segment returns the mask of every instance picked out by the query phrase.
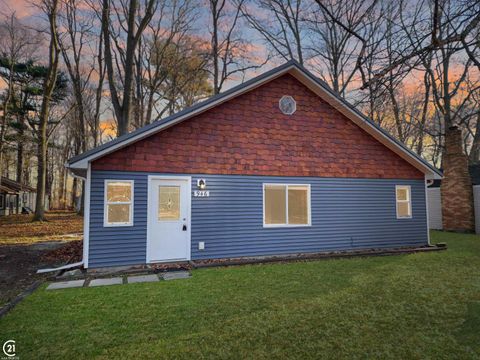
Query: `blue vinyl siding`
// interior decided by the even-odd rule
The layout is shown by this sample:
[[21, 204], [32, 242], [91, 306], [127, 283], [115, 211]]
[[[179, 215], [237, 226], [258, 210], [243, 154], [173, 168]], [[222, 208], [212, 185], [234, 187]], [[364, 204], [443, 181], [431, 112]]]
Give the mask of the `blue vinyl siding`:
[[[202, 175], [192, 175], [192, 190], [196, 189], [196, 179], [206, 178], [210, 198], [192, 198], [191, 234], [192, 238], [192, 260], [199, 259], [302, 253], [337, 250], [426, 245], [428, 240], [426, 220], [425, 189], [423, 180], [358, 179], [297, 177]], [[147, 194], [148, 173], [92, 171], [89, 266], [94, 267], [145, 263], [146, 252]], [[263, 228], [263, 183], [311, 184], [311, 212], [312, 226], [302, 227]], [[126, 179], [135, 181], [134, 227], [103, 227], [103, 189], [105, 179]], [[396, 219], [395, 185], [411, 185], [412, 197], [412, 219]], [[198, 250], [199, 241], [205, 242], [205, 250]]]
[[[139, 176], [140, 174], [115, 172], [96, 172], [92, 171], [90, 207], [89, 261], [89, 267], [93, 268], [97, 267], [142, 264], [145, 263], [146, 256], [147, 202], [147, 175]], [[104, 227], [104, 179], [123, 180], [134, 180], [134, 199], [133, 226]]]

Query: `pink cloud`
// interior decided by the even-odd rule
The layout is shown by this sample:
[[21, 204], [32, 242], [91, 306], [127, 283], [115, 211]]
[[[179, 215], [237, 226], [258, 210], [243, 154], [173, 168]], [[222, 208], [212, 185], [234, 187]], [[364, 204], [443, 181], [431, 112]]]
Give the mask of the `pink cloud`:
[[22, 0], [0, 0], [0, 7], [2, 15], [8, 15], [14, 11], [19, 19], [29, 17], [33, 15], [38, 11], [32, 3], [28, 1]]

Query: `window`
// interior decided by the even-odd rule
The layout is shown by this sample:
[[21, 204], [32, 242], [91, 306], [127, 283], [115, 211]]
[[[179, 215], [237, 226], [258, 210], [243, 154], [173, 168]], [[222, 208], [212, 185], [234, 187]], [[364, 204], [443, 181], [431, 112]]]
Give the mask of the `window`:
[[287, 226], [310, 226], [310, 185], [269, 184], [264, 184], [264, 227]]
[[405, 218], [412, 218], [411, 207], [411, 186], [404, 186], [396, 185], [396, 210], [398, 219]]
[[5, 197], [4, 194], [0, 194], [0, 209], [4, 209], [4, 203], [5, 199], [4, 201]]
[[159, 188], [158, 215], [158, 220], [162, 221], [172, 221], [179, 220], [180, 216], [180, 186], [164, 186], [160, 185]]
[[121, 180], [105, 180], [105, 198], [104, 221], [104, 226], [129, 226], [133, 225], [133, 186], [134, 182], [130, 180], [129, 181]]
[[283, 96], [282, 97], [279, 101], [279, 107], [283, 114], [290, 115], [292, 115], [296, 110], [296, 103], [292, 96]]

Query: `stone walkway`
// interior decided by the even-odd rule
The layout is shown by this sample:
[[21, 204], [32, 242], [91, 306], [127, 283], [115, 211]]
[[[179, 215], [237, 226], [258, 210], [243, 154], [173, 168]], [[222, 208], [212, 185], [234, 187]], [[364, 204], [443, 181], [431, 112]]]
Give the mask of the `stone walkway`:
[[93, 287], [134, 283], [157, 282], [161, 280], [167, 280], [183, 279], [191, 277], [190, 273], [186, 271], [177, 271], [173, 272], [168, 272], [163, 274], [135, 275], [118, 277], [104, 278], [93, 279], [89, 281], [85, 280], [74, 280], [51, 283], [45, 290], [52, 290], [85, 287]]

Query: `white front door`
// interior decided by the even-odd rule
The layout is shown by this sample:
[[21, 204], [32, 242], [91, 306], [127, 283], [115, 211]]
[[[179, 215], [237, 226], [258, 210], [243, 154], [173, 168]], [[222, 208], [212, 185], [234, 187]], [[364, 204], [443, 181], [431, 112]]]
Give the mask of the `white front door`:
[[190, 254], [190, 187], [190, 179], [172, 178], [165, 177], [159, 178], [152, 177], [149, 182], [148, 199], [147, 251], [147, 262], [163, 262], [170, 261], [189, 260]]

